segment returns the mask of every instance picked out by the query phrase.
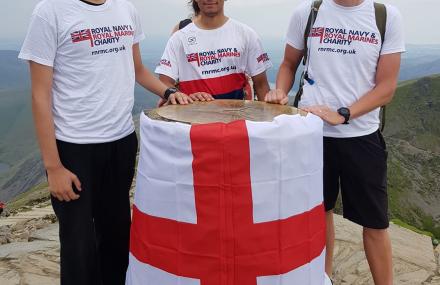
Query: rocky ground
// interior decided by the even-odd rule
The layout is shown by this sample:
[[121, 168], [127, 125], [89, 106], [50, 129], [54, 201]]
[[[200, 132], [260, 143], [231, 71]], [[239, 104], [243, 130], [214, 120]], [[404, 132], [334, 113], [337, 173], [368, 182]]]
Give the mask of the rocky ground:
[[[439, 259], [440, 247], [433, 251], [431, 238], [426, 236], [421, 235], [392, 224], [390, 227], [390, 232], [393, 248], [395, 280], [394, 284], [403, 285], [440, 285], [440, 268]], [[365, 285], [373, 284], [372, 278], [369, 272], [368, 264], [363, 250], [361, 228], [346, 220], [339, 216], [335, 216], [335, 220], [337, 237], [335, 252], [335, 261], [334, 278], [337, 284], [346, 285], [350, 284]]]
[[5, 285], [46, 285], [59, 284], [59, 254], [58, 225], [54, 214], [50, 207], [47, 203], [9, 217], [0, 217], [0, 284]]
[[[59, 257], [58, 224], [48, 202], [46, 202], [13, 216], [0, 218], [0, 285], [44, 285], [59, 284]], [[440, 248], [433, 250], [430, 238], [393, 225], [390, 229], [393, 243], [394, 255], [394, 265], [396, 277], [395, 284], [410, 285], [440, 285], [440, 272], [439, 260]], [[361, 234], [361, 228], [337, 216], [336, 220], [337, 232], [337, 243], [335, 251], [335, 270], [334, 275], [335, 283], [343, 285], [347, 284], [373, 284], [362, 247]]]

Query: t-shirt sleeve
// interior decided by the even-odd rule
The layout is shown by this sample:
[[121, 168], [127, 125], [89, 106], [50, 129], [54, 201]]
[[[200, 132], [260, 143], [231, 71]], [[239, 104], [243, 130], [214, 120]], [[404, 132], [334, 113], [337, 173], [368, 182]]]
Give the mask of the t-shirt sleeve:
[[268, 55], [264, 50], [260, 39], [254, 30], [250, 30], [248, 40], [246, 59], [246, 73], [252, 77], [261, 74], [273, 66]]
[[133, 44], [136, 44], [140, 42], [145, 39], [145, 35], [143, 30], [139, 14], [135, 8], [133, 8], [134, 10], [134, 19], [135, 27]]
[[391, 6], [387, 5], [387, 22], [386, 26], [385, 39], [382, 47], [381, 54], [382, 55], [396, 53], [400, 53], [405, 52], [405, 46], [404, 33], [403, 22], [402, 17], [399, 11], [395, 8]]
[[180, 50], [177, 45], [177, 38], [175, 33], [169, 40], [167, 44], [162, 57], [156, 69], [155, 68], [155, 73], [165, 75], [175, 80], [179, 80], [178, 63], [177, 55], [176, 53]]
[[311, 4], [310, 1], [306, 1], [298, 6], [293, 13], [290, 20], [287, 31], [286, 36], [286, 43], [292, 47], [298, 50], [304, 50], [304, 35], [307, 23], [308, 17], [309, 17]]
[[48, 66], [53, 67], [57, 51], [58, 42], [57, 31], [54, 25], [53, 25], [47, 20], [37, 14], [34, 13], [31, 18], [29, 28], [20, 52], [18, 57], [21, 59], [26, 60], [32, 61], [40, 64]]

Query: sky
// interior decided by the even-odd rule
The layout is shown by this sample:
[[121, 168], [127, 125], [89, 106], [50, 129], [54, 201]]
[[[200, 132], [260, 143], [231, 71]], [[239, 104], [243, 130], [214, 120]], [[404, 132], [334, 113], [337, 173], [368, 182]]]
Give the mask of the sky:
[[[227, 15], [251, 26], [265, 40], [274, 38], [283, 39], [291, 13], [299, 3], [306, 0], [228, 0], [225, 4], [225, 11]], [[440, 44], [440, 33], [438, 29], [440, 25], [440, 18], [437, 14], [440, 10], [440, 0], [381, 0], [381, 2], [391, 4], [397, 7], [403, 16], [407, 44]], [[131, 0], [137, 8], [146, 34], [152, 36], [165, 36], [169, 34], [173, 26], [179, 21], [187, 17], [191, 12], [186, 0]], [[41, 0], [3, 0], [0, 12], [0, 36], [0, 49], [18, 49], [26, 33], [30, 16], [34, 7]]]

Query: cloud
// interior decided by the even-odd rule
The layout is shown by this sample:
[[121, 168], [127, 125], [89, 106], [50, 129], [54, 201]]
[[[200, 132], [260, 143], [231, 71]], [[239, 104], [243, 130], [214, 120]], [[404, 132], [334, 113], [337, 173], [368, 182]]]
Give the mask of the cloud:
[[[288, 21], [293, 10], [302, 0], [226, 0], [226, 11], [228, 15], [251, 26], [263, 37], [271, 38], [275, 37], [282, 38], [287, 27]], [[407, 42], [418, 44], [440, 44], [440, 38], [437, 32], [433, 32], [433, 27], [440, 27], [440, 19], [437, 14], [440, 9], [440, 0], [382, 0], [382, 2], [389, 3], [396, 6], [403, 14]], [[168, 35], [175, 24], [188, 16], [191, 12], [185, 0], [131, 0], [138, 9], [145, 32], [149, 35]], [[0, 11], [0, 25], [9, 28], [0, 30], [0, 42], [10, 39], [21, 42], [25, 35], [31, 13], [38, 0], [14, 0], [12, 1], [2, 1], [2, 7]]]

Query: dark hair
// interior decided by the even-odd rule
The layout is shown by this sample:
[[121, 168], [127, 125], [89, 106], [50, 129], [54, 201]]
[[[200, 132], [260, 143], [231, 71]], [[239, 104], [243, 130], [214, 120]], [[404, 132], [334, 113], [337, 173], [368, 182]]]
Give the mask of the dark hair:
[[191, 0], [187, 3], [190, 5], [191, 5], [194, 11], [194, 13], [196, 16], [200, 13], [200, 9], [196, 1], [195, 0]]

